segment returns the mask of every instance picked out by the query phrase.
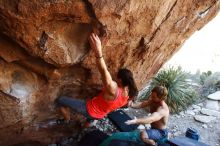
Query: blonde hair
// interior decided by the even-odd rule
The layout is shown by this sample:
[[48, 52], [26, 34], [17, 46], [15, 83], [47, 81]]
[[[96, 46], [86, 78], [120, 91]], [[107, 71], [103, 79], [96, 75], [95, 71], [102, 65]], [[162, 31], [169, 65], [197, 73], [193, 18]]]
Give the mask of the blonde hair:
[[167, 100], [166, 99], [168, 92], [167, 88], [163, 86], [155, 86], [152, 90], [153, 93], [154, 91], [157, 95], [157, 97], [163, 100]]

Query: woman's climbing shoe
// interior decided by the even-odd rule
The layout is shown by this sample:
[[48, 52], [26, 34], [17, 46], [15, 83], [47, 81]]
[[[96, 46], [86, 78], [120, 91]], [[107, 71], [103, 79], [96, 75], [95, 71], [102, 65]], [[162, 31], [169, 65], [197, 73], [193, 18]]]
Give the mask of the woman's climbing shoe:
[[57, 125], [67, 125], [71, 123], [69, 119], [69, 121], [67, 121], [64, 119], [57, 119], [56, 122]]

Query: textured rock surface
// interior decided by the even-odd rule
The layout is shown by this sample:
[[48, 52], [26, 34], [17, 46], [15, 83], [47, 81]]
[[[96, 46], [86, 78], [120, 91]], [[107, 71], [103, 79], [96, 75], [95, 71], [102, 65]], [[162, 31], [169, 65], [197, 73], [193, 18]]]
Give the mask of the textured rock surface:
[[[197, 30], [201, 28], [215, 16], [220, 8], [220, 0], [208, 0], [204, 1], [198, 0], [162, 0], [158, 1], [146, 0], [77, 0], [73, 1], [69, 0], [34, 0], [30, 1], [26, 0], [0, 0], [0, 7], [0, 102], [0, 122], [2, 123], [0, 127], [0, 143], [2, 145], [9, 142], [16, 143], [16, 140], [10, 141], [11, 137], [18, 137], [27, 131], [27, 127], [48, 119], [57, 117], [53, 102], [56, 97], [61, 94], [69, 95], [78, 98], [88, 98], [96, 94], [100, 87], [100, 76], [95, 65], [94, 53], [90, 50], [88, 43], [87, 38], [92, 29], [103, 36], [103, 53], [105, 60], [112, 75], [115, 76], [118, 68], [127, 67], [133, 71], [139, 89], [141, 89], [148, 81], [171, 56], [178, 50], [185, 40]], [[33, 135], [34, 139], [41, 141], [40, 133], [38, 136]], [[5, 138], [1, 138], [6, 133]]]

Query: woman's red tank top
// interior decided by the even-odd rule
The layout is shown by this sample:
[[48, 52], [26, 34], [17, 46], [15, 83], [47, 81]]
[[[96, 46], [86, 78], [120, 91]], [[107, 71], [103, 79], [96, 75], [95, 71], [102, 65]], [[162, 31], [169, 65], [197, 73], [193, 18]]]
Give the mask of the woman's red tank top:
[[108, 100], [104, 99], [103, 95], [104, 95], [105, 90], [104, 90], [97, 96], [88, 101], [86, 105], [87, 109], [88, 112], [90, 116], [97, 119], [101, 119], [102, 118], [112, 111], [113, 111], [127, 104], [128, 96], [122, 96], [122, 89], [120, 88], [117, 89], [117, 94], [115, 99], [113, 100]]

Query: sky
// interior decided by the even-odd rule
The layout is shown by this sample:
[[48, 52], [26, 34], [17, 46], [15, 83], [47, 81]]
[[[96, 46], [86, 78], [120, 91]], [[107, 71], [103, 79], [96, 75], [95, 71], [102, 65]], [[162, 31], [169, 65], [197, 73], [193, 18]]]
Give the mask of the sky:
[[217, 13], [219, 14], [201, 29], [193, 34], [189, 39], [185, 41], [184, 45], [180, 49], [165, 65], [165, 67], [168, 66], [181, 66], [183, 70], [193, 73], [195, 73], [198, 69], [203, 72], [203, 71], [207, 71], [210, 70], [214, 72], [220, 71], [220, 13]]

